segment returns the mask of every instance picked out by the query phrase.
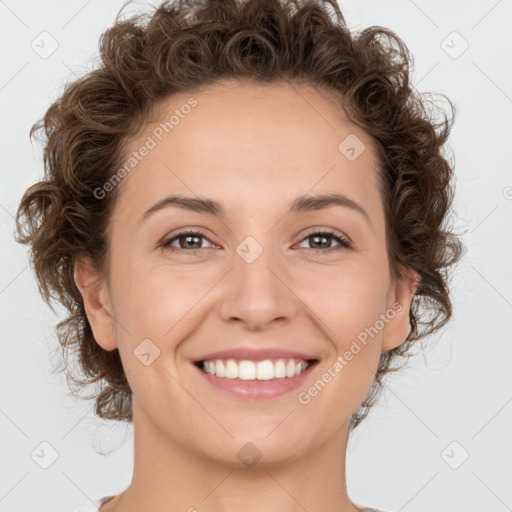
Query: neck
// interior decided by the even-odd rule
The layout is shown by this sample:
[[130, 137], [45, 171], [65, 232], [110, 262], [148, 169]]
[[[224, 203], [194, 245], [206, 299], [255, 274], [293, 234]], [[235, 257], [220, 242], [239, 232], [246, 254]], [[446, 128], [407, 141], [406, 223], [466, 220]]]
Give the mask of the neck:
[[242, 466], [236, 456], [233, 460], [220, 461], [207, 456], [200, 450], [195, 452], [169, 436], [151, 422], [134, 400], [134, 470], [131, 483], [123, 493], [101, 507], [101, 512], [128, 512], [138, 510], [150, 510], [157, 512], [176, 510], [191, 512], [214, 510], [220, 512], [260, 512], [267, 509], [276, 512], [303, 512], [307, 510], [335, 510], [339, 512], [356, 512], [360, 510], [350, 500], [347, 494], [345, 472], [346, 449], [348, 437], [348, 425], [322, 445], [310, 450], [305, 454], [285, 461], [267, 461], [264, 452], [254, 466]]

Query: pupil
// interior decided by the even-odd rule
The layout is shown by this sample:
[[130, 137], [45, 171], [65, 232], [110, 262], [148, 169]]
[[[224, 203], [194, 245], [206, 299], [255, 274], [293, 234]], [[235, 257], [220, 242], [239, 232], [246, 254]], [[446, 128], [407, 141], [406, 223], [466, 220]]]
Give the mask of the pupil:
[[[324, 235], [320, 236], [317, 235], [313, 236], [314, 242], [316, 244], [319, 239], [326, 240], [328, 237]], [[323, 244], [324, 246], [328, 246], [328, 244]]]
[[[185, 235], [181, 237], [182, 241], [184, 238], [185, 240], [194, 239], [198, 240], [201, 238], [195, 235]], [[200, 242], [196, 242], [196, 247], [193, 248], [200, 248]]]

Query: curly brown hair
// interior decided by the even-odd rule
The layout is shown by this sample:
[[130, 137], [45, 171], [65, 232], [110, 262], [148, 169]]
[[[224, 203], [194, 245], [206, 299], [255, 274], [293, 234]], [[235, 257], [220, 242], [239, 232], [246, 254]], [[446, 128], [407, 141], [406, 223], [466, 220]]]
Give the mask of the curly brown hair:
[[[69, 314], [56, 328], [68, 384], [78, 386], [75, 391], [98, 381], [102, 388], [84, 399], [95, 398], [95, 412], [100, 418], [132, 422], [132, 394], [117, 350], [105, 351], [95, 340], [85, 312], [82, 296], [74, 280], [74, 267], [78, 257], [87, 256], [99, 270], [107, 272], [109, 240], [105, 229], [119, 190], [99, 199], [92, 192], [110, 179], [123, 159], [124, 145], [150, 117], [158, 101], [180, 91], [193, 91], [223, 79], [238, 78], [264, 83], [288, 81], [338, 93], [340, 110], [372, 136], [379, 161], [379, 180], [386, 218], [386, 239], [392, 277], [401, 276], [401, 263], [417, 271], [420, 277], [409, 315], [410, 331], [404, 343], [394, 349], [382, 352], [374, 382], [365, 400], [351, 418], [350, 431], [362, 422], [379, 397], [385, 375], [402, 367], [396, 362], [408, 360], [413, 342], [442, 328], [453, 314], [448, 287], [448, 270], [462, 255], [462, 244], [447, 223], [454, 192], [452, 165], [441, 152], [452, 127], [455, 107], [445, 95], [453, 114], [450, 120], [436, 103], [429, 112], [427, 94], [419, 94], [409, 81], [412, 58], [404, 42], [388, 28], [373, 26], [352, 34], [335, 0], [177, 0], [161, 3], [151, 14], [141, 13], [123, 20], [120, 11], [114, 24], [100, 38], [100, 63], [91, 72], [69, 84], [30, 131], [31, 138], [43, 131], [45, 178], [25, 191], [16, 216], [17, 242], [31, 245], [31, 258], [41, 294], [51, 308], [54, 301], [63, 305]], [[68, 365], [70, 353], [75, 356], [78, 367]], [[436, 113], [441, 112], [443, 119], [436, 124]]]

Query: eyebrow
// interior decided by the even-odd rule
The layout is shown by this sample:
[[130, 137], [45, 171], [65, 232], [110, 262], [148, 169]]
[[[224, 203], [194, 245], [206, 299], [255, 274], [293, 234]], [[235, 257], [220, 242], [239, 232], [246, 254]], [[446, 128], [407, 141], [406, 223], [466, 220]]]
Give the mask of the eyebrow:
[[[308, 197], [297, 197], [291, 204], [287, 213], [290, 214], [319, 210], [333, 206], [340, 206], [349, 208], [363, 215], [371, 226], [371, 220], [365, 209], [353, 200], [341, 194], [325, 194]], [[202, 214], [206, 214], [215, 216], [226, 217], [226, 212], [221, 204], [213, 200], [205, 198], [195, 198], [179, 196], [169, 196], [160, 200], [147, 210], [143, 215], [141, 221], [144, 220], [152, 214], [167, 207], [175, 207]]]

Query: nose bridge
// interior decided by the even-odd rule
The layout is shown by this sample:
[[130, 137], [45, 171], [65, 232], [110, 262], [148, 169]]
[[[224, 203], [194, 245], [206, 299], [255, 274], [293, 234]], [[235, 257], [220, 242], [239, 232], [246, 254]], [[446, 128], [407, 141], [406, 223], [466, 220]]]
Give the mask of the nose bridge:
[[260, 244], [254, 237], [248, 236], [236, 248], [235, 271], [238, 279], [246, 284], [246, 286], [254, 287], [260, 285], [264, 288], [265, 293], [269, 292], [279, 284], [274, 281], [278, 280], [275, 273], [279, 273], [279, 259], [272, 244], [270, 236], [266, 238], [265, 245]]
[[260, 291], [263, 295], [270, 294], [283, 286], [283, 285], [275, 275], [280, 273], [279, 257], [275, 250], [275, 245], [272, 241], [272, 234], [268, 233], [264, 235], [258, 235], [259, 242], [255, 237], [250, 235], [246, 236], [238, 245], [235, 250], [236, 254], [235, 261], [235, 274], [238, 284], [247, 290]]
[[261, 242], [252, 236], [247, 236], [236, 246], [233, 263], [234, 267], [229, 278], [229, 291], [224, 302], [223, 313], [224, 319], [237, 318], [245, 322], [253, 328], [263, 327], [274, 319], [290, 317], [294, 312], [295, 306], [294, 295], [285, 284], [286, 278], [286, 272], [281, 259], [275, 250], [275, 245], [272, 241], [272, 232], [258, 237]]

